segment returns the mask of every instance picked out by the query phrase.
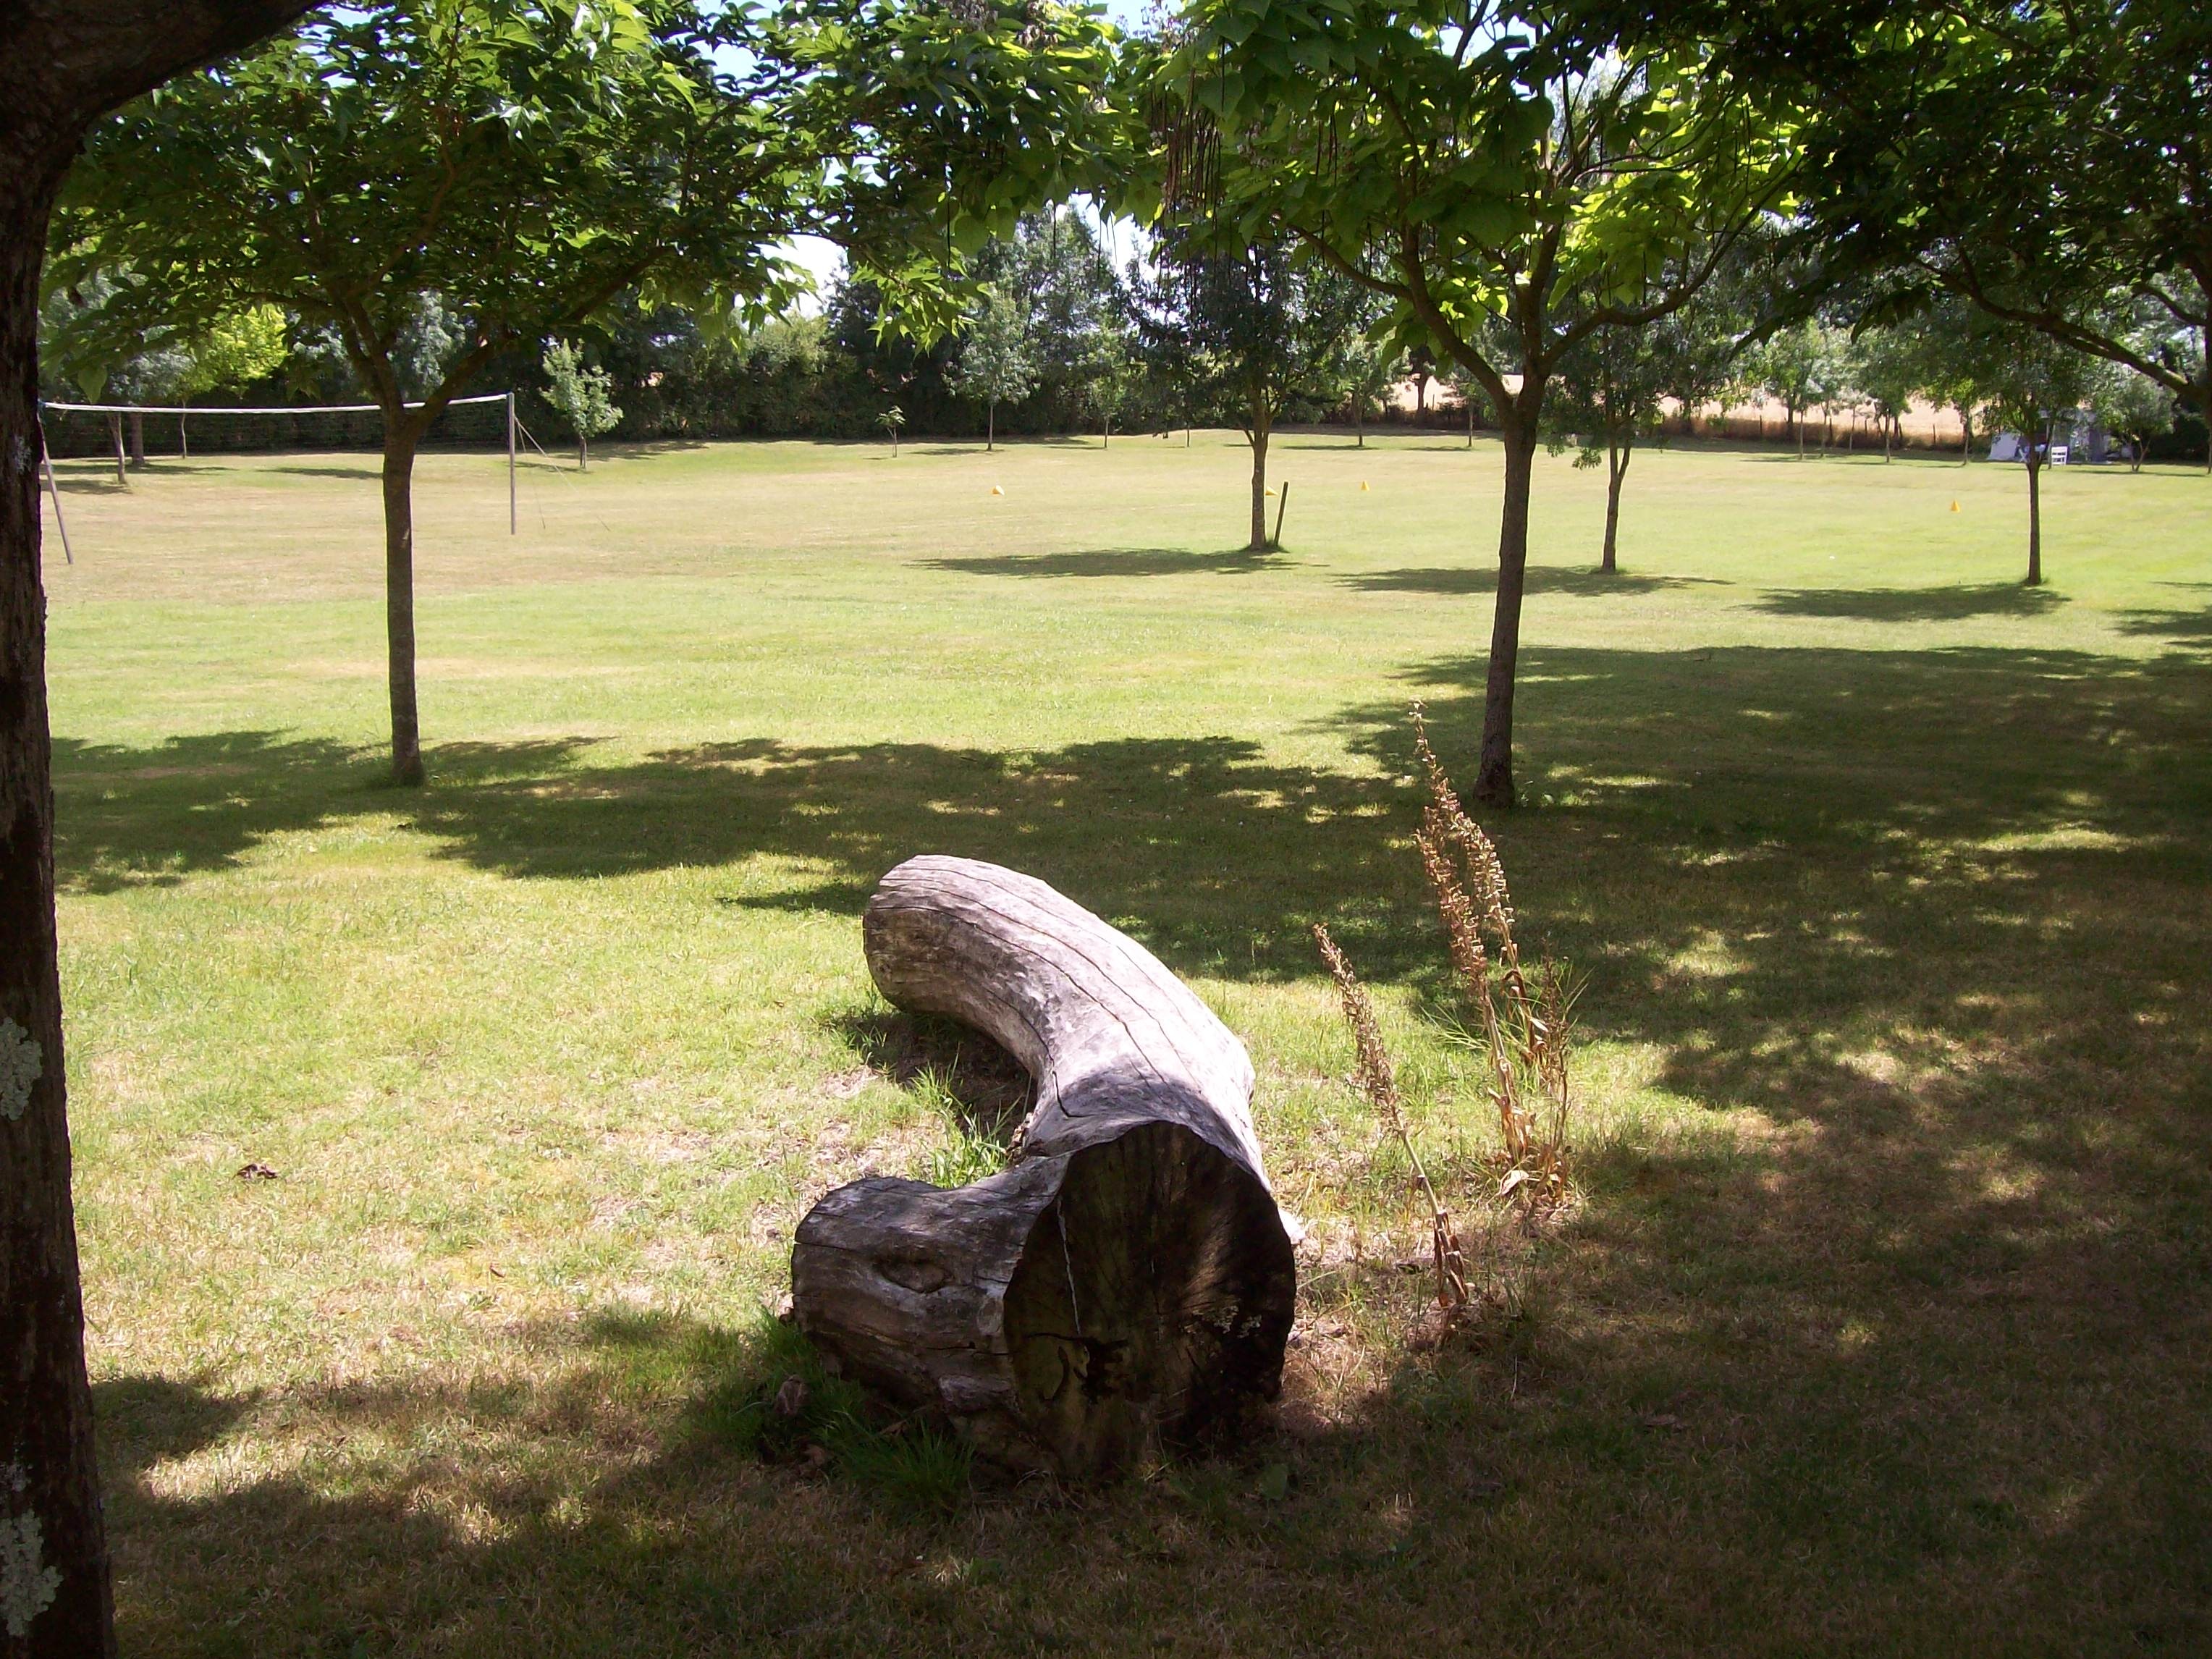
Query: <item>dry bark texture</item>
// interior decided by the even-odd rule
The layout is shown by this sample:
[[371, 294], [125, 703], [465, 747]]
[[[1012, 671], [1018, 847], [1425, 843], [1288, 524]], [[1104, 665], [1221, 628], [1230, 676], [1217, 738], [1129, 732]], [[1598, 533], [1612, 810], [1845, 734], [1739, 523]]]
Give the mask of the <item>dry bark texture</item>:
[[114, 1651], [107, 1563], [97, 1489], [72, 1210], [53, 907], [52, 815], [37, 485], [36, 345], [38, 284], [51, 210], [67, 167], [93, 118], [182, 70], [247, 44], [307, 9], [286, 0], [222, 5], [203, 0], [0, 0], [0, 1659], [27, 1654], [97, 1656]]
[[977, 860], [924, 856], [902, 865], [882, 881], [863, 924], [869, 968], [884, 994], [909, 1012], [950, 1016], [986, 1032], [1023, 1063], [1036, 1084], [1036, 1100], [1006, 1171], [958, 1189], [878, 1177], [833, 1191], [800, 1224], [793, 1252], [794, 1308], [802, 1329], [842, 1369], [904, 1405], [949, 1417], [993, 1462], [1080, 1480], [1109, 1475], [1173, 1445], [1234, 1428], [1254, 1404], [1277, 1393], [1296, 1291], [1292, 1248], [1268, 1186], [1249, 1110], [1254, 1074], [1242, 1044], [1185, 986], [1136, 943], [1034, 878]]

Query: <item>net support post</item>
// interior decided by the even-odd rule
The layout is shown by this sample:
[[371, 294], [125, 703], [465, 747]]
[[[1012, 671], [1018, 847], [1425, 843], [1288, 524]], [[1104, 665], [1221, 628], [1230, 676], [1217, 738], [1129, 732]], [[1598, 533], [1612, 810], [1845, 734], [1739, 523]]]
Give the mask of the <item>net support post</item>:
[[506, 424], [507, 453], [509, 477], [510, 510], [510, 537], [517, 535], [516, 445], [516, 421], [515, 394], [511, 389], [506, 396]]
[[47, 488], [52, 499], [58, 532], [64, 548], [66, 564], [73, 566], [73, 552], [70, 546], [42, 420], [39, 424], [40, 441], [40, 455]]

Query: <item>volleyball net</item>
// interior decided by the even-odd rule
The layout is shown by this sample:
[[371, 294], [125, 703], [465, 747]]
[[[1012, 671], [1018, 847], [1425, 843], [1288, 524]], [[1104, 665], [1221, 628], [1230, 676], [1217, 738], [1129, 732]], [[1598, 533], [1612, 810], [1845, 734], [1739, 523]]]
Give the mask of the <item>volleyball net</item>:
[[[58, 447], [66, 459], [112, 454], [118, 483], [126, 483], [126, 465], [159, 454], [190, 458], [196, 428], [204, 452], [358, 449], [381, 450], [383, 437], [382, 406], [374, 404], [257, 406], [80, 403], [40, 400], [43, 473], [67, 563], [75, 563], [53, 462]], [[503, 446], [507, 467], [510, 536], [518, 532], [517, 442], [520, 428], [513, 391], [449, 399], [423, 436], [424, 445]], [[419, 410], [425, 404], [410, 401], [404, 408]]]

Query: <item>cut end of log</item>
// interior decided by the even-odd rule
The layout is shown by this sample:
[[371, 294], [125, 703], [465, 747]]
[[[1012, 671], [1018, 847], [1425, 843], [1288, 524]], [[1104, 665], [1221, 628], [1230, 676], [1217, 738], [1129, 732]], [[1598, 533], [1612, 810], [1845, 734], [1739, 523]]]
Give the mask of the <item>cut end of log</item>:
[[1011, 1468], [1092, 1480], [1138, 1466], [1168, 1450], [1233, 1433], [1256, 1405], [1276, 1396], [1294, 1310], [1295, 1261], [1270, 1194], [1249, 1171], [1181, 1125], [1159, 1122], [1069, 1154], [1036, 1159], [961, 1189], [878, 1177], [834, 1192], [802, 1222], [794, 1249], [794, 1302], [801, 1328], [842, 1370], [907, 1407], [937, 1412], [963, 1427], [987, 1458]]
[[1235, 1432], [1256, 1403], [1276, 1398], [1294, 1310], [1296, 1265], [1266, 1187], [1214, 1147], [1179, 1125], [1159, 1122], [1069, 1155], [1066, 1177], [1022, 1255], [1005, 1297], [1005, 1332], [1022, 1414], [1060, 1470], [1109, 1474], [1157, 1457], [1162, 1450]]
[[949, 1015], [980, 1028], [1018, 1057], [1038, 1086], [1019, 1161], [1002, 1173], [957, 1189], [875, 1177], [831, 1192], [804, 1219], [793, 1243], [793, 1303], [799, 1326], [834, 1364], [904, 1407], [941, 1414], [967, 1432], [983, 1457], [1011, 1468], [1094, 1480], [1236, 1430], [1256, 1405], [1276, 1396], [1296, 1299], [1294, 1249], [1262, 1170], [1249, 1113], [1252, 1067], [1237, 1038], [1144, 948], [1041, 883], [988, 864], [933, 857], [912, 860], [887, 876], [869, 910], [866, 938], [871, 970], [888, 997], [913, 1012]]

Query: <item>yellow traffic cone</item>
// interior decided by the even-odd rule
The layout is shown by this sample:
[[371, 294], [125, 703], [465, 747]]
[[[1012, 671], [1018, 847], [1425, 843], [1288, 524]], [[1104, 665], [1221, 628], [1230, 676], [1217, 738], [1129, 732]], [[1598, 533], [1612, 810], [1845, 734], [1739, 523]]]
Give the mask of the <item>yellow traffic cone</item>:
[[993, 484], [990, 493], [995, 496], [1002, 496], [1004, 493], [1003, 489], [1000, 485]]
[[1368, 492], [1370, 489], [1370, 483], [1366, 481], [1363, 480], [1359, 486], [1361, 492]]
[[1950, 504], [1949, 510], [1953, 513], [1957, 513], [1960, 511], [1960, 503], [1954, 499]]

